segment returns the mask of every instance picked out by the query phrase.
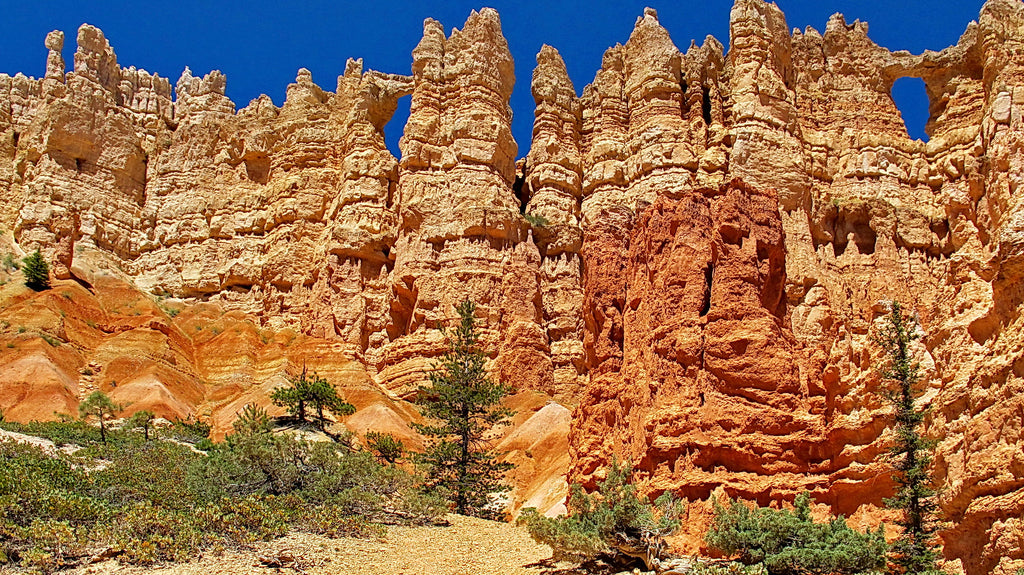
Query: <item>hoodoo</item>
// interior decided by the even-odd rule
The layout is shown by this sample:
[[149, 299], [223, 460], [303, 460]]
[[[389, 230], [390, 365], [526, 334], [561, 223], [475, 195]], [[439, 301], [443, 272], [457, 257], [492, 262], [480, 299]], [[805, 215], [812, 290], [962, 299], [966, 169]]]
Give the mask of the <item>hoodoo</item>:
[[[73, 71], [64, 73], [63, 32], [50, 32], [45, 77], [0, 76], [0, 250], [20, 256], [40, 249], [55, 276], [54, 288], [36, 294], [12, 281], [0, 288], [0, 408], [9, 420], [29, 420], [76, 412], [79, 401], [97, 389], [162, 417], [207, 417], [222, 436], [245, 404], [270, 405], [268, 393], [304, 364], [343, 388], [358, 410], [345, 424], [353, 431], [388, 430], [413, 446], [422, 441], [407, 425], [419, 417], [408, 401], [446, 345], [442, 332], [462, 300], [473, 299], [491, 376], [518, 390], [509, 400], [518, 414], [499, 444], [517, 464], [515, 503], [559, 511], [570, 481], [594, 487], [613, 456], [632, 462], [643, 493], [675, 492], [688, 506], [681, 546], [695, 551], [711, 514], [711, 498], [727, 495], [768, 505], [790, 502], [801, 490], [861, 528], [893, 519], [882, 502], [895, 488], [882, 456], [890, 446], [889, 413], [876, 369], [882, 359], [871, 338], [892, 299], [917, 313], [925, 333], [918, 349], [926, 384], [927, 435], [938, 440], [934, 470], [947, 529], [940, 535], [947, 567], [977, 575], [1024, 564], [1024, 200], [1024, 4], [1016, 0], [989, 0], [955, 45], [934, 53], [891, 52], [870, 40], [867, 25], [834, 15], [823, 30], [790, 30], [779, 7], [760, 0], [737, 0], [731, 12], [729, 52], [712, 36], [682, 52], [650, 8], [639, 17], [627, 42], [608, 49], [592, 82], [578, 95], [556, 48], [541, 48], [530, 86], [537, 106], [530, 149], [518, 149], [511, 130], [514, 65], [495, 10], [484, 8], [447, 36], [437, 21], [426, 21], [407, 76], [373, 71], [352, 59], [331, 92], [301, 68], [280, 108], [264, 95], [237, 111], [219, 71], [195, 78], [187, 68], [177, 82], [120, 63], [102, 31], [86, 24], [79, 29]], [[911, 140], [891, 96], [893, 83], [904, 76], [923, 79], [930, 102], [929, 141]], [[396, 159], [384, 144], [383, 128], [407, 94], [412, 107]]]

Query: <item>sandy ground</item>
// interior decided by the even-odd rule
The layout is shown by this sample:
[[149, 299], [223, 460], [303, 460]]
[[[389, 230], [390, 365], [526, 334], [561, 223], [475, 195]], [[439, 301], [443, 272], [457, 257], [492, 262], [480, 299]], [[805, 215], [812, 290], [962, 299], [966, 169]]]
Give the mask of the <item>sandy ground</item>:
[[372, 540], [345, 538], [333, 539], [321, 536], [295, 533], [246, 551], [227, 551], [220, 554], [209, 553], [187, 563], [147, 568], [123, 566], [111, 560], [74, 570], [75, 575], [94, 575], [154, 573], [164, 575], [209, 575], [277, 573], [297, 573], [343, 575], [519, 575], [551, 573], [551, 567], [539, 564], [551, 557], [551, 548], [533, 542], [525, 530], [509, 524], [454, 515], [449, 515], [450, 527], [413, 527], [391, 526], [384, 540]]

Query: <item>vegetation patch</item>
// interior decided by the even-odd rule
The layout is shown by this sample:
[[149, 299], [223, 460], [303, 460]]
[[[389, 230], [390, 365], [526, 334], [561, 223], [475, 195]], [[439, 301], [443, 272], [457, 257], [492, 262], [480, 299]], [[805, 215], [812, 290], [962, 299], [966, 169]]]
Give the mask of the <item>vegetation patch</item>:
[[[45, 437], [59, 444], [75, 444], [82, 448], [71, 454], [0, 439], [0, 565], [47, 573], [79, 564], [101, 553], [128, 563], [141, 564], [187, 560], [206, 548], [235, 548], [278, 537], [293, 529], [329, 535], [380, 536], [386, 523], [434, 523], [446, 510], [443, 503], [422, 492], [417, 478], [399, 467], [379, 464], [371, 453], [352, 451], [334, 442], [306, 442], [288, 434], [275, 434], [257, 424], [241, 425], [224, 443], [208, 445], [205, 453], [184, 442], [157, 437], [150, 414], [144, 414], [117, 428], [108, 425], [104, 431], [80, 421], [19, 424], [2, 422], [4, 429]], [[196, 422], [184, 421], [162, 432], [169, 436], [197, 436], [203, 430]]]

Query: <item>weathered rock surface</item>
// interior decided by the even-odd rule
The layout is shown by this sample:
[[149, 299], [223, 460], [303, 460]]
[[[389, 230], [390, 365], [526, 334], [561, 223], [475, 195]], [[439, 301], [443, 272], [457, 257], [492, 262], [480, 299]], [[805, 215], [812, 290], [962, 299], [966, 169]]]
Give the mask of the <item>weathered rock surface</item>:
[[[681, 52], [648, 8], [625, 44], [609, 48], [593, 81], [578, 94], [556, 49], [543, 47], [530, 84], [536, 103], [533, 141], [518, 164], [508, 104], [514, 81], [513, 63], [496, 12], [485, 8], [447, 37], [439, 23], [428, 19], [408, 76], [368, 71], [352, 60], [332, 93], [300, 69], [281, 108], [263, 96], [236, 112], [219, 71], [198, 78], [186, 70], [177, 83], [120, 64], [100, 30], [80, 28], [73, 72], [64, 73], [62, 32], [48, 34], [46, 77], [0, 76], [0, 226], [17, 254], [40, 248], [52, 263], [60, 289], [37, 296], [6, 286], [0, 316], [4, 320], [0, 408], [18, 420], [70, 411], [93, 386], [169, 416], [208, 416], [222, 432], [244, 403], [261, 403], [289, 370], [304, 362], [343, 386], [361, 409], [345, 423], [356, 430], [387, 429], [416, 444], [405, 423], [418, 416], [407, 402], [446, 343], [441, 332], [464, 297], [475, 301], [493, 376], [517, 385], [515, 423], [499, 441], [518, 465], [516, 501], [555, 510], [566, 491], [562, 473], [591, 486], [614, 454], [634, 461], [646, 492], [675, 491], [687, 499], [691, 521], [679, 545], [697, 548], [711, 498], [725, 494], [778, 505], [809, 488], [818, 502], [867, 526], [887, 518], [881, 500], [893, 490], [886, 463], [888, 413], [875, 369], [881, 359], [869, 339], [889, 299], [900, 299], [919, 314], [927, 336], [918, 351], [925, 370], [942, 506], [951, 526], [943, 535], [948, 565], [971, 575], [1024, 568], [1024, 463], [1021, 416], [1024, 381], [1024, 213], [1018, 189], [1024, 176], [1024, 4], [1016, 0], [989, 0], [955, 46], [921, 55], [890, 51], [871, 42], [866, 24], [834, 16], [823, 31], [790, 31], [780, 9], [761, 0], [735, 0], [728, 54], [714, 37]], [[908, 75], [923, 78], [931, 104], [927, 143], [910, 139], [890, 94], [893, 82]], [[385, 149], [382, 128], [406, 94], [413, 98], [398, 160]], [[145, 293], [167, 297], [184, 311], [172, 319]], [[55, 347], [32, 335], [43, 331], [68, 343]]]

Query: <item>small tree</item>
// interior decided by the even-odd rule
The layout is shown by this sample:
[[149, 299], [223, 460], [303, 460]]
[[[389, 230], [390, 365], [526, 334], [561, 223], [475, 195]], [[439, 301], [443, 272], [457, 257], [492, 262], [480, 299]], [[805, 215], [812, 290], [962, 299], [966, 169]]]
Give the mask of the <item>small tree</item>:
[[324, 410], [328, 410], [338, 416], [347, 416], [355, 412], [355, 407], [341, 398], [334, 387], [325, 379], [314, 373], [311, 378], [304, 369], [298, 378], [289, 379], [289, 386], [276, 389], [270, 396], [275, 405], [286, 407], [291, 415], [295, 417], [301, 422], [307, 422], [307, 407], [315, 409], [317, 414], [318, 424], [321, 429], [325, 428]]
[[127, 430], [132, 430], [141, 429], [147, 442], [150, 440], [150, 432], [155, 416], [152, 412], [145, 410], [141, 410], [132, 415], [125, 423], [123, 428]]
[[105, 418], [112, 416], [124, 409], [123, 405], [116, 403], [107, 395], [101, 391], [97, 390], [89, 395], [86, 399], [81, 402], [79, 406], [79, 413], [81, 418], [86, 421], [91, 417], [95, 418], [99, 421], [102, 442], [106, 444], [105, 423]]
[[426, 451], [416, 459], [427, 468], [427, 486], [448, 491], [454, 499], [454, 509], [459, 514], [490, 518], [501, 515], [494, 502], [495, 496], [510, 490], [503, 482], [505, 473], [512, 468], [511, 464], [498, 462], [484, 437], [485, 433], [495, 425], [506, 424], [514, 412], [500, 405], [501, 400], [513, 391], [511, 386], [493, 382], [484, 371], [485, 356], [479, 348], [479, 336], [473, 317], [476, 305], [468, 299], [457, 306], [460, 324], [448, 334], [449, 349], [443, 356], [440, 364], [429, 374], [430, 386], [420, 386], [417, 402], [431, 423], [411, 424], [415, 429], [432, 440]]
[[235, 433], [243, 435], [256, 435], [270, 433], [273, 427], [272, 421], [267, 412], [264, 408], [251, 404], [246, 404], [236, 420], [232, 424]]
[[335, 387], [324, 378], [319, 377], [315, 372], [308, 386], [308, 401], [316, 411], [320, 428], [324, 430], [326, 420], [324, 416], [324, 409], [328, 410], [336, 416], [341, 417], [352, 415], [356, 410], [354, 406], [343, 399], [339, 396]]
[[38, 249], [23, 259], [22, 271], [25, 279], [25, 285], [30, 288], [36, 291], [41, 291], [50, 288], [49, 271], [49, 266]]
[[365, 436], [367, 447], [374, 455], [379, 462], [393, 464], [399, 463], [404, 454], [404, 447], [402, 443], [391, 434], [387, 434], [379, 432], [369, 431]]
[[884, 326], [873, 339], [887, 355], [887, 365], [879, 371], [883, 379], [893, 382], [894, 386], [886, 395], [894, 406], [895, 430], [895, 442], [889, 452], [896, 471], [893, 477], [898, 487], [896, 495], [884, 501], [889, 507], [902, 511], [902, 517], [897, 523], [902, 529], [902, 534], [892, 545], [890, 559], [892, 571], [896, 573], [918, 574], [939, 572], [936, 562], [939, 554], [935, 537], [938, 527], [936, 518], [937, 506], [930, 470], [931, 451], [936, 443], [923, 437], [921, 431], [928, 409], [917, 407], [917, 398], [920, 394], [920, 364], [914, 360], [911, 345], [920, 338], [919, 324], [914, 316], [904, 313], [901, 305], [893, 300]]
[[666, 492], [656, 499], [653, 506], [638, 496], [636, 487], [630, 482], [632, 467], [613, 459], [595, 493], [587, 494], [580, 484], [573, 484], [570, 491], [568, 516], [551, 518], [540, 515], [535, 508], [525, 508], [517, 521], [526, 526], [534, 540], [552, 547], [556, 557], [581, 561], [603, 554], [641, 559], [649, 570], [664, 551], [664, 538], [678, 529], [682, 510], [679, 500], [670, 492]]

